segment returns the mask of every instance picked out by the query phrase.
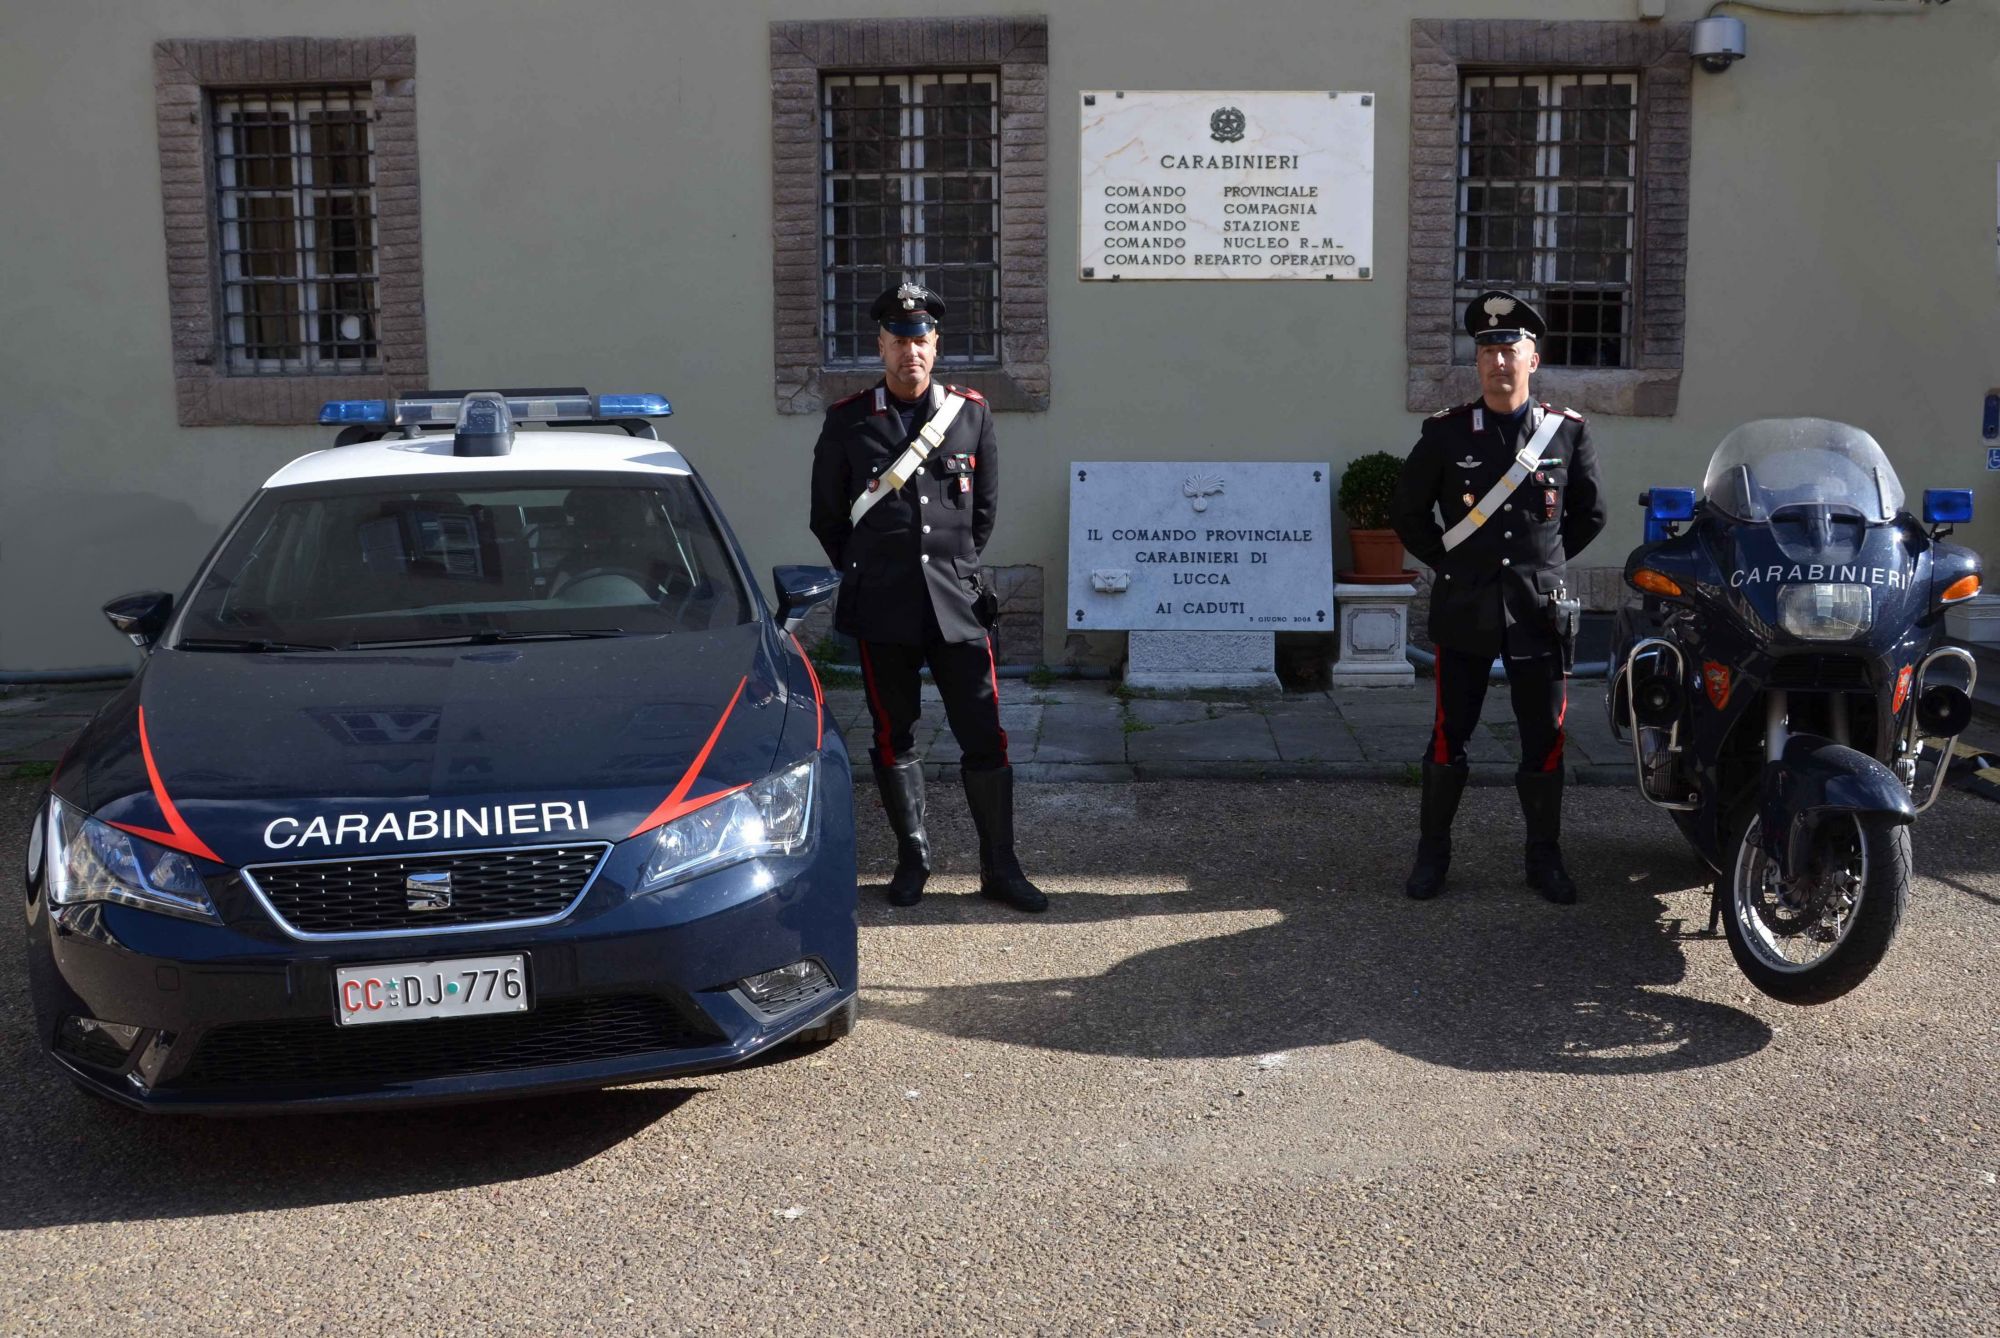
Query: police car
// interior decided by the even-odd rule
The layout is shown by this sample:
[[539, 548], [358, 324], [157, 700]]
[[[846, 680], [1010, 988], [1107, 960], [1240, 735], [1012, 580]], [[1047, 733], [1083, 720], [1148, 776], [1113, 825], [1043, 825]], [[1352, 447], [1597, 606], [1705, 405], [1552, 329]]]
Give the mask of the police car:
[[776, 610], [764, 603], [711, 493], [648, 421], [671, 411], [660, 396], [501, 390], [327, 404], [320, 421], [343, 426], [335, 447], [299, 458], [273, 475], [228, 528], [180, 601], [158, 591], [113, 601], [106, 616], [149, 653], [129, 686], [101, 710], [54, 772], [27, 847], [28, 956], [40, 1044], [85, 1089], [149, 1111], [213, 1111], [425, 1102], [624, 1083], [729, 1066], [784, 1042], [834, 1040], [853, 1026], [856, 980], [856, 880], [848, 756], [793, 628], [838, 582], [825, 568], [779, 567]]

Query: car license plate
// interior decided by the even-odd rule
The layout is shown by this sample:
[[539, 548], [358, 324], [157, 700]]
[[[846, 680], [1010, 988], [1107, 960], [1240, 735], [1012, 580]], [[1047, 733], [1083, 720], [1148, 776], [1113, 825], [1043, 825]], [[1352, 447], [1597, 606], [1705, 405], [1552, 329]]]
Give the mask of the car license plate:
[[389, 1022], [523, 1012], [529, 1010], [524, 954], [346, 967], [336, 969], [336, 1021], [346, 1026]]

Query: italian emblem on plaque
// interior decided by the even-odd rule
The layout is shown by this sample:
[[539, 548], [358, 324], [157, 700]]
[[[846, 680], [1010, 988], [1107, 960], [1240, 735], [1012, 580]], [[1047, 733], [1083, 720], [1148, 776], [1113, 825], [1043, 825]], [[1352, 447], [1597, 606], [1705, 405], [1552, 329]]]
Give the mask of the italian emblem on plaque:
[[1211, 137], [1219, 143], [1232, 143], [1243, 139], [1247, 121], [1241, 110], [1233, 107], [1221, 107], [1211, 115], [1210, 122]]

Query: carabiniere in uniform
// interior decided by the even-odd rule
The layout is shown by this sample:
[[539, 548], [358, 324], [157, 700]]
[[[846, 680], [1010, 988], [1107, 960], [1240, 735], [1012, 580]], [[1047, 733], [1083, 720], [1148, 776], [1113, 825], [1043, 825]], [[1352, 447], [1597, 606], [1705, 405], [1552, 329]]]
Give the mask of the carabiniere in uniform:
[[1429, 627], [1436, 649], [1436, 712], [1424, 759], [1420, 849], [1405, 892], [1420, 900], [1442, 892], [1449, 863], [1451, 826], [1468, 774], [1466, 745], [1483, 707], [1493, 658], [1503, 657], [1522, 747], [1516, 785], [1526, 824], [1526, 882], [1552, 902], [1571, 903], [1577, 894], [1559, 849], [1566, 681], [1573, 661], [1578, 605], [1566, 589], [1564, 568], [1606, 525], [1596, 455], [1582, 414], [1533, 401], [1528, 389], [1546, 324], [1532, 306], [1510, 293], [1485, 292], [1466, 307], [1465, 326], [1474, 342], [1483, 397], [1431, 416], [1404, 465], [1390, 507], [1391, 522], [1412, 555], [1433, 569]]

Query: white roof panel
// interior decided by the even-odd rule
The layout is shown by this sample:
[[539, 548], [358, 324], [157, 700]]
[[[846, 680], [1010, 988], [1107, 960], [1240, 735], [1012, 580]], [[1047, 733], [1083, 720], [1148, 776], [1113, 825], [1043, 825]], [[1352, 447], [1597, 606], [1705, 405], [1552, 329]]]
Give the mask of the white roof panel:
[[407, 439], [395, 433], [378, 441], [325, 449], [293, 460], [266, 480], [265, 488], [354, 480], [451, 473], [484, 474], [535, 471], [654, 473], [685, 476], [691, 471], [683, 456], [667, 443], [602, 431], [517, 429], [510, 455], [455, 457], [451, 432], [441, 431]]

